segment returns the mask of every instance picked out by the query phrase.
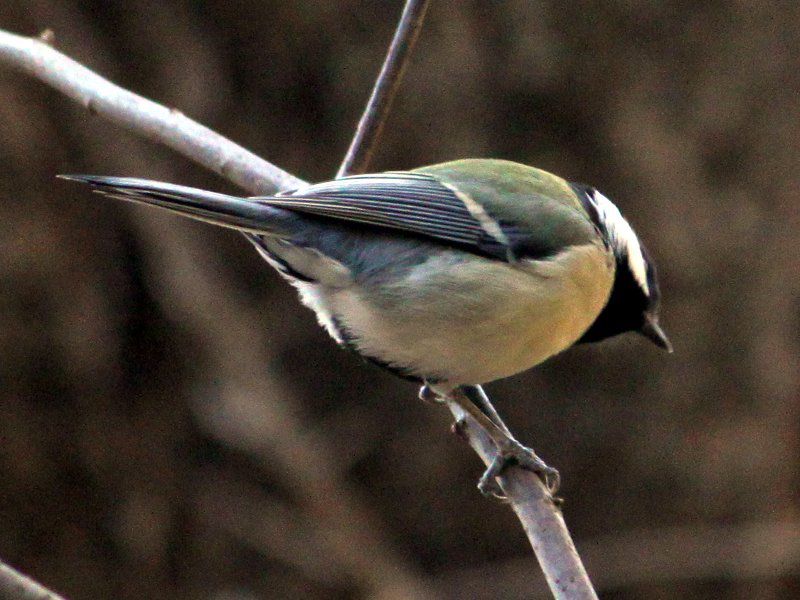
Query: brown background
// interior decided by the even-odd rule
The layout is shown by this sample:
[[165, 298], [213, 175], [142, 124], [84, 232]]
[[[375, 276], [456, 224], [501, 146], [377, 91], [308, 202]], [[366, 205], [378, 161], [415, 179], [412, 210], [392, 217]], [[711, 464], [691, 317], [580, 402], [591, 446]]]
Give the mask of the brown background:
[[[152, 211], [113, 203], [53, 178], [59, 172], [130, 174], [231, 191], [231, 185], [174, 154], [104, 122], [32, 79], [0, 67], [0, 556], [71, 598], [531, 598], [542, 581], [510, 509], [480, 497], [473, 487], [482, 468], [467, 446], [449, 434], [447, 412], [415, 401], [415, 389], [339, 350], [240, 236]], [[435, 1], [373, 168], [398, 169], [465, 156], [505, 157], [547, 168], [573, 180], [591, 182], [617, 201], [659, 261], [664, 295], [662, 321], [677, 349], [667, 357], [634, 335], [571, 351], [532, 371], [487, 388], [517, 434], [564, 474], [565, 515], [604, 598], [792, 598], [800, 594], [799, 387], [798, 148], [800, 144], [800, 4], [793, 2], [653, 1]], [[0, 6], [0, 27], [28, 35], [53, 27], [58, 48], [125, 86], [179, 109], [309, 181], [330, 178], [337, 168], [390, 38], [401, 2], [380, 0], [307, 1], [5, 0]]]

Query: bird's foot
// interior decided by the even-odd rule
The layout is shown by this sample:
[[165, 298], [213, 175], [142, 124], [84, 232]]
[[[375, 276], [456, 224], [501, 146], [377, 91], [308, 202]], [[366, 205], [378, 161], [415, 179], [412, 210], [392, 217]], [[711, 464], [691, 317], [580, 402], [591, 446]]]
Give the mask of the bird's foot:
[[540, 477], [550, 494], [554, 496], [560, 486], [560, 475], [557, 470], [549, 466], [530, 449], [512, 438], [507, 438], [498, 447], [498, 454], [481, 477], [478, 483], [478, 489], [485, 496], [493, 496], [505, 500], [505, 495], [496, 479], [510, 466], [517, 465], [524, 469], [534, 472]]

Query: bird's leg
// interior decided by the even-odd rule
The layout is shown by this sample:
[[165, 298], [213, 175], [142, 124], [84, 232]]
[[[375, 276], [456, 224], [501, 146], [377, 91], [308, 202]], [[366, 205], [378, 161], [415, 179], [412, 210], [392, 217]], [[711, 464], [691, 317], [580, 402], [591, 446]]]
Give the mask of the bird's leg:
[[[447, 394], [447, 399], [454, 402], [475, 420], [487, 433], [498, 449], [498, 454], [479, 481], [478, 488], [483, 494], [504, 497], [495, 479], [508, 467], [516, 464], [539, 475], [552, 495], [555, 494], [560, 484], [560, 476], [557, 470], [550, 467], [531, 450], [517, 441], [511, 434], [479, 387], [468, 386], [454, 389]], [[472, 398], [479, 399], [477, 404]]]
[[510, 431], [499, 415], [481, 386], [477, 385], [466, 385], [459, 388], [468, 399], [483, 412], [486, 416], [509, 436], [512, 437]]
[[[498, 427], [504, 431], [510, 437], [512, 437], [510, 431], [501, 418], [480, 385], [466, 385], [459, 388], [470, 401]], [[424, 401], [430, 403], [441, 403], [446, 402], [450, 394], [442, 391], [436, 391], [431, 384], [426, 383], [419, 389], [419, 398]]]

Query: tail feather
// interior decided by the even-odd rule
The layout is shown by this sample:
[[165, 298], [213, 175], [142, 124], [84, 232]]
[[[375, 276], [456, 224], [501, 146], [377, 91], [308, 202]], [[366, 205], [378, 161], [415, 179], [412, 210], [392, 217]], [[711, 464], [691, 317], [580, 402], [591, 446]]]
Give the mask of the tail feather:
[[221, 226], [258, 234], [281, 234], [281, 223], [292, 220], [288, 211], [248, 199], [162, 182], [135, 178], [86, 175], [58, 175], [59, 178], [88, 184], [92, 186], [95, 192], [117, 199], [154, 206], [198, 220]]

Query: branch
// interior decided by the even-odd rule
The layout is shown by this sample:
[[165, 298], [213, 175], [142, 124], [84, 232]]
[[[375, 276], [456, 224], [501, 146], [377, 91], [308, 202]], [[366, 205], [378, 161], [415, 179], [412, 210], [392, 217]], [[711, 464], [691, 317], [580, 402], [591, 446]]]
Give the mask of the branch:
[[[576, 550], [560, 509], [554, 504], [551, 494], [537, 475], [521, 468], [510, 467], [498, 478], [502, 490], [521, 523], [534, 551], [554, 598], [561, 600], [596, 600], [597, 596], [586, 571]], [[464, 436], [473, 449], [487, 466], [491, 464], [497, 455], [496, 447], [486, 432], [454, 402], [448, 402], [448, 407], [456, 419], [455, 432]]]
[[[555, 598], [589, 600], [598, 598], [576, 550], [560, 510], [554, 503], [551, 494], [537, 475], [519, 468], [510, 468], [499, 478], [501, 487], [523, 526]], [[408, 0], [384, 64], [350, 147], [336, 177], [366, 172], [390, 108], [391, 101], [399, 86], [407, 60], [419, 33], [427, 5], [426, 1]], [[454, 402], [447, 403], [456, 420], [456, 431], [464, 437], [488, 467], [497, 456], [497, 449], [484, 430]], [[472, 390], [479, 395], [482, 406], [507, 431], [495, 409], [481, 387], [477, 386]]]
[[401, 80], [411, 52], [416, 42], [430, 0], [407, 0], [405, 7], [385, 60], [367, 105], [358, 125], [357, 130], [336, 178], [365, 172], [370, 162]]
[[[52, 48], [40, 39], [20, 37], [0, 30], [0, 61], [37, 78], [81, 104], [93, 113], [101, 115], [130, 130], [173, 149], [255, 194], [302, 186], [303, 181], [245, 150], [231, 141], [183, 115], [117, 86]], [[596, 598], [559, 511], [536, 475], [512, 467], [501, 478], [501, 485], [525, 529], [555, 597], [567, 599]], [[393, 43], [396, 52], [390, 52], [347, 159], [340, 172], [345, 173], [366, 168], [370, 152], [361, 148], [373, 147], [402, 71], [402, 64], [418, 31], [426, 2], [418, 4], [410, 0]], [[475, 423], [464, 419], [458, 407], [450, 406], [458, 422], [467, 424], [462, 428], [471, 445], [488, 465], [495, 455], [495, 447]]]
[[[290, 391], [273, 378], [263, 377], [271, 358], [257, 349], [270, 348], [268, 342], [254, 340], [253, 325], [260, 318], [255, 307], [240, 301], [214, 269], [202, 268], [202, 245], [182, 234], [182, 230], [149, 212], [134, 221], [150, 244], [142, 247], [150, 253], [145, 262], [159, 274], [150, 279], [156, 283], [156, 292], [173, 317], [190, 331], [198, 331], [224, 385], [191, 405], [198, 422], [209, 434], [260, 459], [269, 471], [278, 471], [321, 532], [323, 548], [370, 597], [385, 599], [407, 597], [432, 598], [421, 577], [387, 541], [367, 506], [342, 482], [334, 479], [340, 471], [328, 460], [335, 455], [322, 431], [301, 421], [297, 410], [286, 402], [264, 402], [264, 397], [287, 399]], [[305, 183], [186, 117], [110, 83], [39, 40], [9, 34], [0, 30], [0, 63], [7, 63], [48, 83], [56, 82], [59, 90], [138, 134], [140, 122], [153, 140], [180, 150], [184, 155], [216, 171], [215, 165], [225, 164], [226, 157], [237, 157], [222, 174], [255, 194], [269, 192], [281, 187], [296, 187]], [[124, 161], [144, 160], [127, 148]], [[86, 81], [93, 81], [98, 94], [93, 94]], [[212, 315], [226, 314], [224, 322]], [[250, 340], [243, 348], [242, 339]]]
[[23, 600], [64, 600], [61, 596], [47, 589], [28, 577], [17, 571], [5, 563], [0, 560], [0, 598], [6, 599]]
[[41, 38], [27, 38], [0, 30], [0, 62], [35, 77], [77, 102], [88, 110], [151, 140], [163, 144], [231, 181], [254, 194], [272, 193], [276, 188], [285, 189], [300, 187], [303, 181], [239, 146], [230, 140], [189, 118], [176, 109], [171, 109], [135, 94], [116, 85], [51, 47], [45, 42], [53, 36], [43, 34]]

